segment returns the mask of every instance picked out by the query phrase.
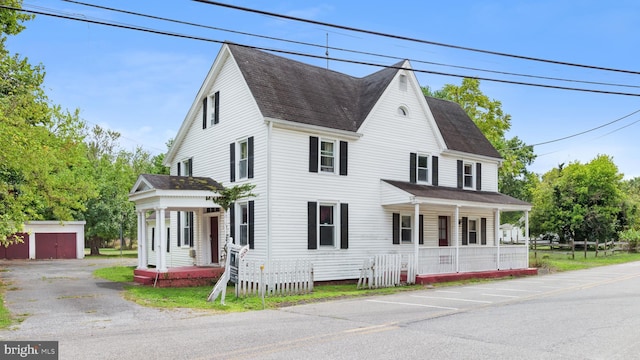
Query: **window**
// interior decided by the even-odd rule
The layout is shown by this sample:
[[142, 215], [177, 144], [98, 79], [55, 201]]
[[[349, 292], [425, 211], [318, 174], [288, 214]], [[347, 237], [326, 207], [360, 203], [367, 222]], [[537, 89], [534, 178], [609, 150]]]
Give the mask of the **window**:
[[182, 225], [181, 228], [183, 243], [186, 247], [187, 246], [193, 247], [193, 212], [179, 212], [182, 217], [181, 221]]
[[335, 173], [334, 167], [335, 161], [335, 144], [333, 141], [321, 140], [320, 147], [320, 172]]
[[239, 230], [239, 245], [243, 246], [248, 244], [248, 237], [249, 221], [248, 204], [244, 203], [239, 205], [239, 213], [240, 217]]
[[319, 246], [334, 246], [335, 242], [335, 233], [334, 212], [335, 206], [332, 204], [321, 204], [319, 207]]
[[408, 114], [408, 109], [404, 106], [400, 106], [398, 109], [398, 114], [401, 116], [406, 117]]
[[193, 174], [192, 158], [190, 158], [182, 161], [178, 163], [177, 168], [178, 177], [179, 176], [192, 176]]
[[348, 249], [349, 225], [349, 217], [348, 204], [344, 203], [308, 202], [308, 249], [329, 248], [333, 248]]
[[248, 170], [248, 144], [247, 140], [243, 140], [238, 143], [239, 150], [238, 171], [239, 179], [246, 179]]
[[463, 176], [464, 188], [473, 188], [474, 186], [474, 164], [472, 163], [465, 162], [463, 168]]
[[401, 241], [404, 242], [412, 242], [412, 217], [408, 215], [401, 215], [400, 230]]
[[240, 180], [245, 179], [250, 179], [254, 177], [253, 169], [254, 157], [254, 137], [249, 137], [230, 144], [230, 182], [235, 182], [236, 178]]
[[325, 139], [320, 139], [314, 136], [310, 136], [309, 147], [309, 172], [317, 173], [334, 174], [339, 171], [339, 175], [347, 176], [348, 160], [348, 143], [345, 141], [340, 141]]
[[428, 183], [429, 181], [429, 176], [428, 178], [429, 170], [428, 171], [429, 156], [427, 155], [422, 155], [418, 154], [417, 159], [417, 181], [419, 182]]
[[218, 91], [214, 93], [215, 94], [209, 96], [209, 117], [211, 125], [214, 125], [219, 123], [219, 91]]
[[478, 244], [477, 240], [478, 230], [477, 226], [478, 221], [475, 219], [469, 219], [468, 222], [468, 238], [469, 244]]

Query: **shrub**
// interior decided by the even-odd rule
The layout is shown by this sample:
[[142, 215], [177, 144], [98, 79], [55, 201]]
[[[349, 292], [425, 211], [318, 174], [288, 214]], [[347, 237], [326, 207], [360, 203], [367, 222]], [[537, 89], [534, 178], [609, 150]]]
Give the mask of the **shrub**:
[[623, 231], [619, 232], [618, 237], [619, 235], [620, 240], [627, 242], [627, 250], [630, 252], [638, 252], [640, 243], [640, 231], [635, 229], [628, 229]]

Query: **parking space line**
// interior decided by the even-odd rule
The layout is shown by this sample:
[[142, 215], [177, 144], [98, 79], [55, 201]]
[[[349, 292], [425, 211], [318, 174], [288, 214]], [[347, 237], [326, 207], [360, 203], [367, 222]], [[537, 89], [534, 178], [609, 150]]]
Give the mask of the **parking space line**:
[[458, 308], [429, 305], [423, 304], [410, 303], [400, 302], [385, 301], [377, 300], [364, 300], [370, 302], [381, 303], [399, 305], [416, 306], [433, 308], [449, 310], [459, 310]]
[[475, 289], [485, 290], [500, 291], [522, 292], [535, 293], [540, 293], [543, 291], [531, 290], [518, 289], [500, 288], [492, 288], [476, 287]]
[[459, 294], [462, 292], [457, 291], [453, 291], [441, 290], [437, 290], [434, 292], [441, 293], [448, 293], [455, 294]]
[[411, 297], [421, 298], [430, 299], [449, 300], [453, 301], [472, 302], [477, 303], [481, 303], [490, 304], [494, 302], [490, 301], [477, 300], [467, 299], [458, 298], [440, 297], [423, 296], [417, 295], [411, 295]]

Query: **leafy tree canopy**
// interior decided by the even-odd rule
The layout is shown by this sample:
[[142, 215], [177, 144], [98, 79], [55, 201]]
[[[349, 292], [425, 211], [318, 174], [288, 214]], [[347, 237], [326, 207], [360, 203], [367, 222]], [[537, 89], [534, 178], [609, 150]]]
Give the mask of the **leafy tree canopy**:
[[[79, 119], [78, 112], [63, 111], [59, 106], [51, 105], [42, 88], [45, 73], [41, 65], [33, 66], [25, 59], [16, 54], [12, 56], [5, 46], [6, 35], [17, 35], [24, 27], [21, 22], [33, 18], [12, 10], [0, 9], [0, 95], [0, 143], [5, 144], [0, 155], [0, 244], [6, 245], [11, 242], [10, 235], [21, 230], [23, 222], [30, 220], [72, 220], [83, 209], [87, 200], [95, 196], [95, 186], [87, 180], [88, 164], [86, 157], [86, 146], [83, 141], [84, 124]], [[21, 1], [13, 0], [4, 3], [17, 8], [21, 7]]]

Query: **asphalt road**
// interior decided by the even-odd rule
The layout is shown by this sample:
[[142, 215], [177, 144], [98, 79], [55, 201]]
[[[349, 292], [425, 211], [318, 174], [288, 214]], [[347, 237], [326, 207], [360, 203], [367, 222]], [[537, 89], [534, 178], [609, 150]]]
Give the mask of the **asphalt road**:
[[123, 299], [119, 286], [90, 276], [93, 269], [113, 264], [89, 260], [0, 262], [0, 266], [9, 269], [0, 275], [11, 283], [5, 295], [7, 305], [14, 314], [24, 314], [27, 320], [10, 330], [0, 331], [0, 338], [6, 340], [56, 340], [60, 342], [60, 359], [407, 359], [640, 359], [640, 262], [569, 272], [460, 286], [428, 289], [399, 294], [318, 303], [273, 310], [217, 315], [201, 311], [152, 309], [139, 306]]

